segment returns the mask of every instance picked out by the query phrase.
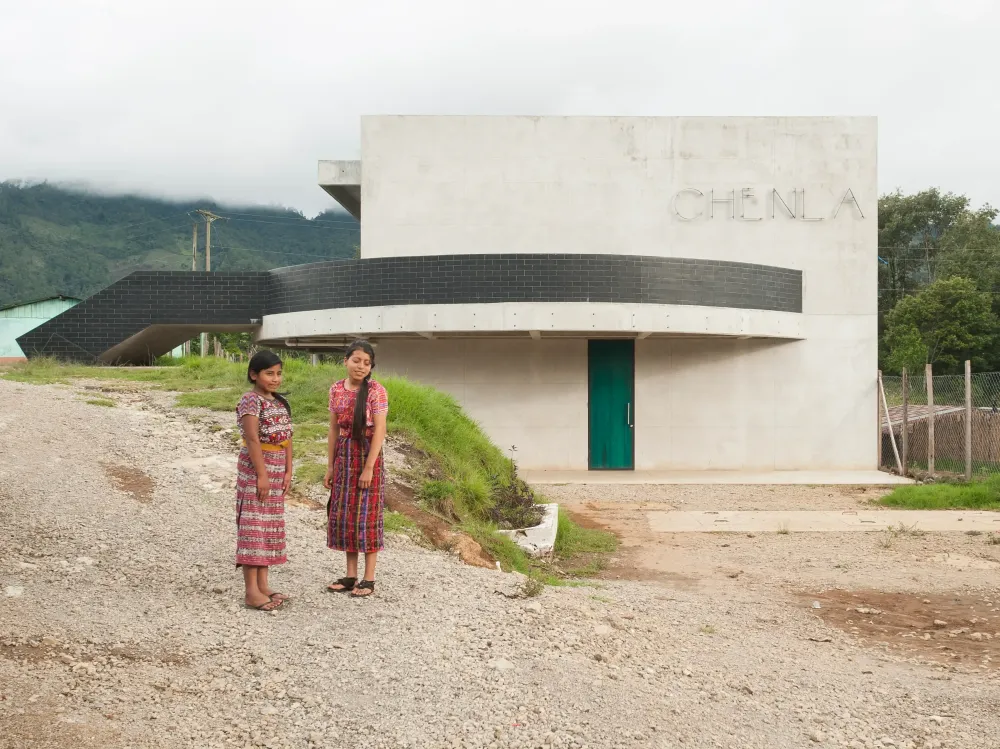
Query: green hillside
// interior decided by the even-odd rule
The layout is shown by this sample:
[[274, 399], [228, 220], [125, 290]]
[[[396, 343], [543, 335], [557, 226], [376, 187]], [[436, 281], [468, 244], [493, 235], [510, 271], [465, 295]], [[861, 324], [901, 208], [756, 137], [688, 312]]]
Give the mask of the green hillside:
[[205, 208], [227, 219], [214, 222], [212, 230], [212, 270], [259, 270], [336, 258], [354, 257], [359, 240], [358, 222], [344, 212], [328, 211], [310, 220], [294, 210], [269, 207], [226, 207], [210, 201], [177, 202], [138, 196], [109, 196], [73, 190], [45, 183], [29, 185], [8, 182], [0, 184], [0, 305], [58, 294], [86, 297], [136, 269], [191, 270], [191, 222], [199, 221], [199, 269], [204, 267], [204, 228], [195, 210]]

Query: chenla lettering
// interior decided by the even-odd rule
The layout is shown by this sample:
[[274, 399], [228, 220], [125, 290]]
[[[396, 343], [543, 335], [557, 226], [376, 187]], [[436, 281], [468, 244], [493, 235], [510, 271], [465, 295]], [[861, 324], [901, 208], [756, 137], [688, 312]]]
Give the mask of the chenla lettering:
[[783, 194], [775, 187], [761, 197], [756, 188], [745, 187], [740, 189], [704, 191], [696, 188], [685, 188], [676, 193], [670, 202], [673, 214], [682, 221], [725, 219], [751, 222], [779, 218], [809, 222], [816, 222], [828, 219], [834, 220], [849, 213], [858, 218], [866, 218], [852, 189], [847, 189], [840, 201], [825, 211], [818, 210], [812, 199], [807, 201], [806, 188], [796, 188]]

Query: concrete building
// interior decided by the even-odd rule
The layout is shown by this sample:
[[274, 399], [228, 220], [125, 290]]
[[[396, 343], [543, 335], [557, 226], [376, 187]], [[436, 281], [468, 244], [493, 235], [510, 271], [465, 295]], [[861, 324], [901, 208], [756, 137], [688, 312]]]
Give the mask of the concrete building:
[[379, 371], [404, 374], [452, 393], [501, 448], [516, 446], [519, 465], [528, 469], [869, 471], [876, 468], [877, 125], [875, 118], [589, 118], [377, 116], [361, 119], [361, 161], [319, 163], [320, 185], [361, 223], [361, 258], [285, 268], [257, 274], [135, 273], [28, 336], [26, 351], [108, 361], [147, 361], [201, 330], [254, 330], [262, 344], [309, 348], [335, 347], [360, 334], [377, 343]]
[[[360, 333], [377, 340], [379, 369], [400, 373], [451, 392], [500, 446], [514, 445], [524, 468], [862, 470], [876, 467], [877, 124], [875, 118], [658, 118], [370, 117], [362, 119], [361, 162], [320, 162], [320, 184], [362, 222], [361, 263], [372, 266], [371, 282], [346, 275], [334, 281], [342, 293], [359, 292], [353, 303], [265, 316], [260, 337], [267, 340], [345, 339]], [[390, 277], [405, 278], [411, 293], [386, 294]]]
[[25, 355], [18, 344], [17, 338], [36, 328], [79, 303], [80, 299], [64, 296], [54, 296], [37, 300], [9, 305], [0, 309], [0, 363], [6, 363], [25, 360]]

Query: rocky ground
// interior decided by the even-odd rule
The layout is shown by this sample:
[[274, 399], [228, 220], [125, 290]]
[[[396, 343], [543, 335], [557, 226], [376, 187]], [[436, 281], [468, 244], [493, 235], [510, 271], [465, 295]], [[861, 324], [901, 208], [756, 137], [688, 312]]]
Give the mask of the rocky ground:
[[[232, 442], [205, 413], [198, 424], [166, 406], [164, 396], [132, 392], [107, 393], [116, 407], [89, 404], [79, 385], [36, 387], [0, 381], [0, 427], [5, 435], [0, 487], [0, 747], [374, 747], [863, 747], [998, 747], [1000, 690], [994, 669], [975, 663], [932, 663], [928, 657], [861, 640], [841, 621], [826, 621], [784, 584], [756, 578], [722, 575], [675, 584], [669, 579], [605, 580], [524, 597], [518, 576], [461, 564], [452, 554], [420, 548], [404, 536], [393, 536], [381, 561], [377, 597], [361, 601], [324, 593], [324, 585], [340, 573], [339, 559], [324, 548], [322, 513], [303, 505], [288, 508], [289, 563], [274, 574], [275, 586], [296, 599], [277, 613], [264, 614], [242, 607], [240, 577], [233, 565]], [[954, 589], [989, 601], [991, 578], [956, 578]], [[721, 553], [724, 540], [714, 536], [698, 553]], [[820, 614], [846, 602], [826, 598]], [[696, 490], [685, 508], [699, 510]]]

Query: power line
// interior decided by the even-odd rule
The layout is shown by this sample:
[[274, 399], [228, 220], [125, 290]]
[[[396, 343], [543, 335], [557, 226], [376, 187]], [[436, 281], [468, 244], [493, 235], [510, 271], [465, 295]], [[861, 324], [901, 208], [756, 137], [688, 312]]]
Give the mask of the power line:
[[284, 250], [273, 250], [256, 248], [233, 246], [217, 245], [214, 249], [229, 250], [236, 250], [266, 254], [272, 254], [285, 256], [304, 257], [309, 257], [328, 260], [345, 259], [353, 259], [349, 257], [333, 255], [320, 255], [309, 253]]
[[[305, 228], [313, 228], [331, 231], [349, 231], [356, 234], [360, 229], [360, 225], [350, 226], [325, 226], [319, 225], [307, 224], [305, 225], [298, 225], [298, 227]], [[266, 221], [257, 219], [241, 218], [232, 217], [220, 214], [220, 218], [226, 218], [229, 220], [239, 222], [269, 224], [283, 226], [289, 228], [290, 224], [277, 221]]]
[[352, 219], [343, 221], [323, 219], [310, 219], [303, 216], [292, 215], [286, 216], [261, 213], [246, 213], [238, 212], [224, 211], [219, 215], [234, 216], [246, 216], [272, 219], [293, 220], [304, 221], [313, 224], [332, 224], [352, 226], [359, 226], [358, 222]]

